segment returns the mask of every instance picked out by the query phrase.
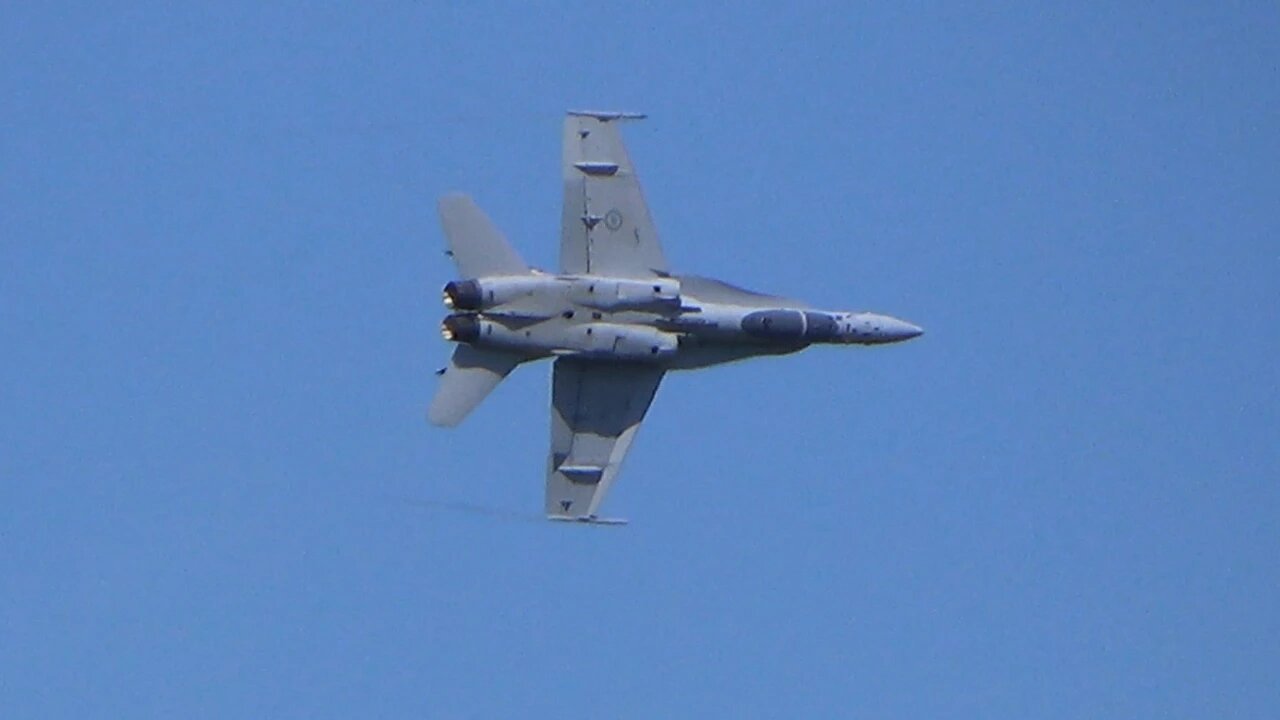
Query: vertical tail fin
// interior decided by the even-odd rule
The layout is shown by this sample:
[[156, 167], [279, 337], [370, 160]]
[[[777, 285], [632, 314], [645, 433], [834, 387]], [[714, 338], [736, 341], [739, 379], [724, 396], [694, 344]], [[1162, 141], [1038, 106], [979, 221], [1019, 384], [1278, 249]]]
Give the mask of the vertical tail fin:
[[516, 354], [459, 344], [441, 377], [439, 387], [428, 411], [428, 419], [432, 424], [449, 427], [456, 426], [525, 358]]
[[450, 252], [463, 278], [508, 275], [522, 275], [531, 272], [528, 267], [498, 229], [470, 198], [463, 194], [449, 194], [438, 200], [438, 209], [443, 229]]

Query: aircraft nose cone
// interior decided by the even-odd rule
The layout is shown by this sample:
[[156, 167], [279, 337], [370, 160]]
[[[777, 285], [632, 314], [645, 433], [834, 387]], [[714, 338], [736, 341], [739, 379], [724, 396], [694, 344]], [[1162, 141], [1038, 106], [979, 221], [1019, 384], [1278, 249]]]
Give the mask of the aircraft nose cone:
[[885, 334], [890, 341], [903, 341], [915, 338], [923, 334], [923, 328], [908, 322], [894, 318], [886, 322], [884, 328]]

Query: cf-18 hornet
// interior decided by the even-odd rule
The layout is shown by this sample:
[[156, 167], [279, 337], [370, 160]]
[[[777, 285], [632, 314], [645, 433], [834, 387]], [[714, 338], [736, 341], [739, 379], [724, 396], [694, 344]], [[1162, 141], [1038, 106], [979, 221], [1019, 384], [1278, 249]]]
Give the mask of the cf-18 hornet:
[[438, 206], [446, 242], [461, 278], [443, 286], [443, 303], [451, 311], [440, 326], [444, 338], [457, 344], [428, 412], [429, 422], [442, 426], [457, 426], [517, 365], [553, 357], [550, 442], [544, 511], [549, 519], [607, 524], [624, 522], [599, 516], [600, 507], [666, 372], [707, 367], [754, 357], [794, 353], [814, 344], [875, 345], [905, 341], [923, 334], [919, 326], [880, 313], [820, 310], [799, 301], [745, 290], [715, 279], [671, 273], [618, 126], [643, 115], [625, 113], [569, 111], [563, 129], [563, 203], [558, 273], [531, 269], [469, 197], [457, 193], [440, 198]]

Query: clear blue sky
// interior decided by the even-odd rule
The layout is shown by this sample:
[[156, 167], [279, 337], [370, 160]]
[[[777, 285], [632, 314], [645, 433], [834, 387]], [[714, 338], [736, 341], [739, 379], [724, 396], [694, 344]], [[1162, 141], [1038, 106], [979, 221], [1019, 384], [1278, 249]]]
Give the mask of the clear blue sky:
[[[1280, 78], [1275, 3], [1107, 3], [1091, 8], [805, 5], [787, 11], [684, 3], [441, 6], [410, 2], [153, 4], [9, 3], [0, 32], [0, 717], [818, 717], [1275, 718], [1280, 711]], [[922, 340], [883, 349], [823, 349], [667, 379], [606, 508], [634, 522], [621, 530], [539, 522], [547, 437], [547, 366], [521, 369], [457, 431], [428, 428], [423, 412], [449, 348], [439, 337], [439, 287], [452, 277], [433, 210], [436, 196], [469, 191], [533, 263], [554, 264], [559, 223], [559, 130], [563, 109], [584, 106], [650, 112], [628, 137], [673, 266], [829, 306], [890, 312], [928, 328]]]

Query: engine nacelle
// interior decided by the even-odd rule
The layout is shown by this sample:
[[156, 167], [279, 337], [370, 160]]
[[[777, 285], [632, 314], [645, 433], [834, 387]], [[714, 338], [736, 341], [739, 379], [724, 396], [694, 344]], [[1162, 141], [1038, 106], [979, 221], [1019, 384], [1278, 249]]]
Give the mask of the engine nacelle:
[[650, 362], [663, 360], [673, 357], [679, 349], [677, 335], [648, 327], [620, 325], [605, 323], [591, 323], [570, 328], [566, 350], [573, 354], [604, 357], [613, 359]]
[[510, 327], [496, 320], [472, 313], [457, 313], [444, 318], [440, 332], [446, 340], [533, 354], [575, 355], [632, 361], [656, 362], [673, 357], [679, 348], [677, 335], [648, 327], [598, 323], [544, 327]]
[[505, 304], [534, 294], [546, 285], [545, 279], [533, 276], [486, 277], [482, 282], [477, 279], [450, 282], [445, 285], [442, 292], [442, 299], [445, 306], [452, 310], [479, 311]]
[[574, 303], [606, 311], [671, 307], [679, 307], [681, 300], [679, 282], [672, 278], [655, 277], [647, 280], [589, 277], [575, 277], [570, 280], [569, 299]]

